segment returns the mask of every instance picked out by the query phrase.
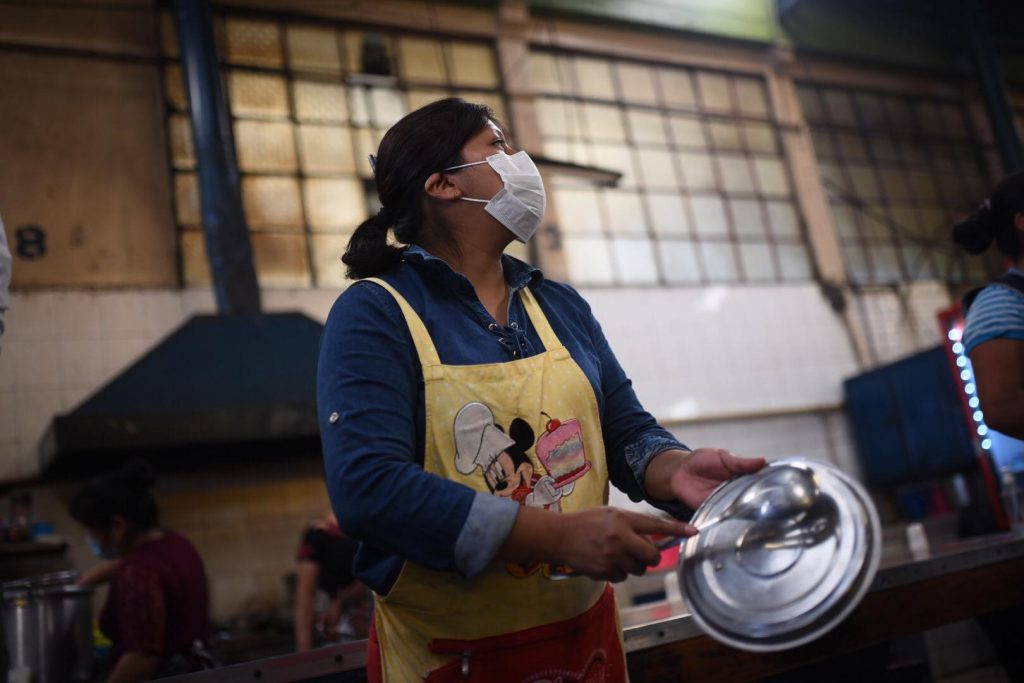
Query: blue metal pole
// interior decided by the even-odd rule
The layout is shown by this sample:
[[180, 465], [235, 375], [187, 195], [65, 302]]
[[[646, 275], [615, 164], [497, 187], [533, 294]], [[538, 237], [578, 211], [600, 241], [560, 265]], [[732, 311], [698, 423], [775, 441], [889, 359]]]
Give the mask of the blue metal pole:
[[989, 119], [993, 129], [1004, 170], [1007, 174], [1024, 169], [1024, 149], [1015, 125], [1013, 111], [1006, 92], [1005, 81], [997, 56], [993, 50], [981, 3], [977, 0], [968, 0], [961, 4], [964, 15], [969, 48], [975, 72], [984, 98]]
[[253, 262], [253, 255], [243, 208], [239, 173], [235, 156], [231, 119], [223, 90], [213, 31], [212, 14], [207, 0], [175, 0], [174, 5], [185, 87], [188, 95], [197, 166], [206, 246], [218, 310], [221, 314], [254, 314], [260, 312], [260, 292]]

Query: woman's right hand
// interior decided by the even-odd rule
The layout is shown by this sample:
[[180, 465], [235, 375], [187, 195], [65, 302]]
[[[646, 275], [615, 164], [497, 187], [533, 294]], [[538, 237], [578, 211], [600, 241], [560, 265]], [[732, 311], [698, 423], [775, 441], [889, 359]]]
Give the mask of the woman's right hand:
[[698, 530], [690, 524], [607, 506], [574, 513], [563, 513], [558, 528], [559, 564], [566, 565], [580, 573], [594, 579], [616, 582], [624, 580], [629, 574], [640, 575], [660, 561], [660, 552], [650, 539], [649, 535], [693, 536]]

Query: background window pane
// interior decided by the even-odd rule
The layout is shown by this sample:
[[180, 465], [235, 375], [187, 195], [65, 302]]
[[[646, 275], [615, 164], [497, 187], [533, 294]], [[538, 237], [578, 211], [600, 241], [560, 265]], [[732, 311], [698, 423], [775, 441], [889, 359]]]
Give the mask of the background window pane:
[[678, 187], [675, 171], [671, 154], [667, 151], [650, 149], [637, 149], [637, 155], [644, 186], [648, 188], [669, 189], [674, 189]]
[[846, 243], [850, 243], [859, 241], [859, 229], [855, 212], [853, 208], [844, 204], [834, 203], [832, 205], [833, 215], [840, 238]]
[[258, 280], [261, 286], [270, 287], [306, 287], [310, 285], [308, 258], [305, 234], [252, 233], [251, 238], [254, 261]]
[[579, 106], [574, 102], [552, 98], [538, 98], [536, 102], [537, 112], [541, 132], [544, 137], [573, 138], [582, 136], [583, 131], [582, 120], [582, 114]]
[[694, 242], [662, 241], [658, 248], [658, 257], [667, 282], [674, 284], [688, 284], [700, 282], [701, 277], [697, 257], [697, 251]]
[[634, 192], [628, 192], [616, 190], [607, 190], [602, 193], [605, 201], [605, 207], [607, 214], [608, 227], [613, 233], [622, 234], [645, 234], [647, 230], [645, 218], [639, 195]]
[[749, 280], [758, 281], [770, 281], [776, 279], [775, 266], [772, 260], [771, 248], [767, 244], [745, 243], [740, 242], [739, 249], [744, 273]]
[[298, 179], [290, 177], [252, 176], [243, 178], [242, 183], [243, 204], [247, 222], [251, 230], [276, 230], [303, 231], [303, 219]]
[[497, 70], [492, 49], [488, 45], [465, 42], [453, 42], [448, 45], [450, 52], [450, 62], [452, 69], [452, 80], [455, 84], [463, 86], [489, 88], [498, 86]]
[[180, 236], [180, 243], [182, 263], [182, 276], [186, 286], [209, 285], [211, 278], [208, 260], [206, 254], [204, 233], [196, 230], [183, 230]]
[[300, 158], [303, 171], [309, 175], [355, 174], [356, 166], [353, 151], [353, 138], [349, 128], [330, 126], [300, 125], [299, 130]]
[[657, 69], [658, 78], [660, 82], [662, 99], [665, 105], [678, 108], [691, 109], [696, 107], [696, 102], [691, 75], [687, 70], [667, 67]]
[[279, 122], [235, 121], [235, 140], [239, 166], [243, 171], [266, 172], [292, 172], [297, 170], [293, 132], [291, 123]]
[[714, 189], [717, 183], [709, 154], [690, 152], [683, 152], [678, 155], [685, 184], [690, 190]]
[[692, 196], [690, 201], [694, 219], [695, 232], [702, 237], [717, 237], [724, 236], [729, 232], [722, 200], [716, 196]]
[[824, 109], [818, 92], [815, 88], [804, 86], [797, 88], [797, 93], [805, 119], [810, 123], [815, 124], [823, 122], [825, 118], [824, 113]]
[[650, 193], [646, 197], [649, 212], [654, 232], [663, 237], [685, 235], [689, 233], [689, 224], [683, 199], [678, 194]]
[[304, 121], [342, 122], [348, 121], [348, 105], [345, 87], [338, 85], [313, 82], [309, 81], [296, 81], [293, 86], [297, 119]]
[[282, 63], [280, 34], [278, 26], [274, 23], [265, 21], [246, 20], [229, 18], [226, 23], [226, 49], [228, 61], [234, 64], [252, 65], [270, 67], [279, 67]]
[[234, 70], [229, 73], [228, 81], [232, 114], [240, 117], [263, 118], [286, 118], [289, 113], [286, 87], [283, 77], [245, 72]]
[[770, 124], [762, 123], [747, 122], [742, 125], [746, 142], [747, 149], [752, 152], [763, 152], [776, 153], [778, 149], [775, 132]]
[[738, 78], [733, 79], [736, 92], [736, 97], [740, 111], [746, 114], [757, 116], [767, 116], [769, 112], [769, 106], [764, 84], [760, 80], [748, 78]]
[[800, 234], [799, 219], [795, 207], [791, 202], [774, 201], [770, 201], [766, 203], [767, 205], [768, 215], [772, 233], [777, 237], [799, 238]]
[[444, 83], [446, 79], [443, 51], [440, 41], [430, 39], [407, 37], [403, 36], [398, 39], [398, 54], [401, 73], [406, 80], [433, 83]]
[[[849, 274], [851, 281], [859, 283], [868, 283], [872, 281], [870, 268], [868, 267], [866, 254], [862, 247], [854, 245], [848, 245], [844, 247], [844, 254], [846, 258]], [[780, 249], [780, 257], [783, 256]], [[785, 273], [785, 265], [783, 269]]]
[[716, 156], [724, 190], [734, 192], [753, 192], [755, 188], [749, 162], [746, 157], [723, 154]]
[[658, 280], [658, 273], [653, 248], [649, 239], [641, 239], [614, 238], [613, 247], [617, 261], [620, 279], [623, 284], [656, 284]]
[[836, 125], [856, 125], [856, 115], [853, 106], [852, 100], [848, 93], [842, 91], [830, 89], [824, 89], [822, 94], [824, 109], [830, 122]]
[[556, 188], [553, 193], [560, 228], [564, 234], [585, 232], [598, 233], [602, 231], [603, 221], [600, 208], [598, 193], [594, 188]]
[[192, 139], [191, 125], [188, 117], [184, 115], [172, 115], [169, 120], [169, 127], [172, 165], [177, 169], [189, 169], [195, 167], [194, 149]]
[[761, 192], [767, 195], [787, 195], [791, 192], [787, 171], [781, 160], [762, 158], [758, 157], [752, 161]]
[[737, 269], [733, 245], [726, 242], [702, 242], [699, 246], [702, 261], [709, 280], [713, 282], [725, 282], [737, 280], [739, 274]]
[[175, 64], [166, 66], [164, 79], [166, 95], [168, 103], [172, 108], [180, 111], [184, 111], [188, 109], [188, 101], [184, 86], [182, 68]]
[[590, 138], [594, 140], [611, 141], [625, 141], [625, 132], [622, 119], [622, 112], [616, 106], [590, 103], [584, 103], [582, 106]]
[[859, 92], [854, 94], [854, 100], [861, 125], [870, 128], [884, 128], [886, 124], [885, 114], [881, 99], [876, 95], [869, 93]]
[[666, 130], [662, 116], [655, 112], [637, 109], [627, 109], [626, 113], [629, 124], [632, 140], [637, 143], [651, 143], [661, 145], [667, 144]]
[[179, 224], [189, 226], [197, 226], [202, 224], [197, 176], [193, 173], [177, 173], [174, 178], [175, 202], [176, 217]]
[[600, 145], [596, 144], [590, 146], [590, 153], [594, 164], [599, 167], [623, 173], [619, 186], [625, 188], [637, 187], [637, 178], [633, 163], [633, 156], [630, 148], [624, 145]]
[[674, 142], [677, 147], [686, 148], [692, 147], [701, 148], [707, 147], [707, 144], [703, 127], [700, 120], [698, 118], [679, 115], [672, 115], [669, 120]]
[[741, 242], [746, 238], [756, 238], [763, 241], [766, 237], [763, 215], [759, 201], [748, 199], [732, 199], [729, 203], [733, 224]]
[[735, 123], [720, 121], [712, 121], [707, 124], [708, 130], [712, 144], [716, 149], [727, 150], [741, 150], [743, 146], [741, 139], [739, 127]]
[[622, 90], [622, 98], [627, 102], [647, 103], [654, 104], [657, 100], [657, 90], [655, 86], [653, 73], [651, 68], [645, 65], [623, 63], [619, 62], [617, 66], [620, 86]]
[[880, 197], [881, 191], [873, 170], [867, 166], [851, 164], [847, 166], [847, 172], [854, 194], [860, 198], [868, 200], [873, 200]]
[[869, 248], [875, 277], [878, 281], [885, 282], [898, 282], [903, 280], [902, 271], [896, 249], [892, 246], [873, 246]]
[[530, 80], [535, 92], [560, 93], [567, 91], [567, 80], [559, 70], [559, 66], [554, 55], [531, 51], [528, 57]]
[[584, 237], [566, 236], [563, 241], [565, 253], [567, 259], [570, 278], [575, 282], [582, 284], [600, 285], [613, 283], [614, 275], [608, 242], [604, 238], [596, 237]]
[[293, 69], [299, 70], [337, 73], [341, 72], [341, 62], [339, 53], [337, 36], [333, 30], [314, 27], [302, 27], [292, 26], [287, 29], [289, 62]]
[[308, 220], [312, 229], [319, 232], [350, 232], [367, 218], [367, 210], [361, 181], [354, 179], [309, 179], [304, 182], [304, 195]]
[[804, 280], [811, 279], [812, 275], [811, 263], [806, 247], [802, 245], [790, 245], [785, 244], [776, 246], [783, 280]]
[[346, 283], [345, 274], [345, 266], [340, 260], [345, 251], [350, 235], [346, 234], [314, 234], [310, 236], [312, 250], [313, 270], [317, 286], [322, 287], [341, 287]]
[[616, 95], [609, 61], [595, 58], [578, 57], [574, 61], [576, 72], [576, 82], [580, 95], [602, 99], [615, 99]]
[[725, 75], [707, 72], [698, 72], [697, 79], [700, 91], [702, 104], [705, 109], [723, 111], [731, 111], [733, 107], [728, 79]]

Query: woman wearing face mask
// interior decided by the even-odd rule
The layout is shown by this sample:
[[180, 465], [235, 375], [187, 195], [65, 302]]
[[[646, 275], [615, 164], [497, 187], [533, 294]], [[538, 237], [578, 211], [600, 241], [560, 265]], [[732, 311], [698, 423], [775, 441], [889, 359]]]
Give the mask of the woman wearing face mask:
[[110, 577], [110, 589], [99, 619], [101, 631], [112, 641], [109, 662], [109, 682], [116, 683], [140, 681], [197, 670], [201, 667], [193, 652], [195, 641], [204, 641], [209, 635], [207, 582], [202, 561], [192, 544], [181, 535], [159, 526], [157, 505], [149, 491], [154, 482], [151, 471], [143, 462], [133, 462], [117, 473], [95, 479], [77, 492], [69, 507], [70, 515], [85, 527], [87, 543], [103, 561], [101, 571], [91, 573], [93, 582]]
[[998, 279], [981, 289], [970, 292], [963, 300], [966, 319], [963, 340], [965, 351], [971, 359], [982, 409], [988, 426], [992, 429], [1018, 439], [1024, 439], [1024, 172], [1016, 172], [1000, 182], [978, 210], [954, 228], [954, 239], [971, 254], [982, 254], [994, 243], [1005, 257], [1008, 270]]
[[502, 253], [512, 240], [529, 241], [544, 217], [546, 192], [535, 165], [524, 152], [513, 153], [488, 107], [447, 98], [409, 114], [386, 133], [374, 160], [375, 180], [383, 209], [354, 232], [343, 260], [356, 282], [336, 301], [324, 331], [318, 373], [318, 403], [331, 501], [343, 528], [361, 542], [355, 572], [378, 596], [367, 664], [371, 681], [530, 680], [537, 678], [624, 681], [626, 676], [613, 595], [607, 582], [642, 573], [660, 557], [648, 534], [695, 534], [690, 525], [606, 507], [609, 481], [637, 500], [646, 499], [682, 516], [698, 505], [724, 479], [761, 468], [763, 459], [741, 459], [719, 449], [688, 450], [643, 410], [586, 302], [569, 286], [544, 279], [540, 271]]

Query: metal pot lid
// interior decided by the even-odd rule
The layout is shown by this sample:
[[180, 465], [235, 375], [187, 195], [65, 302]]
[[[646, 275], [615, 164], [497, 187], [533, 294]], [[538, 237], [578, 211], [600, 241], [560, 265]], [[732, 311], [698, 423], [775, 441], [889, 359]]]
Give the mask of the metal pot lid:
[[881, 532], [877, 513], [864, 487], [830, 463], [792, 457], [773, 462], [759, 472], [727, 481], [712, 493], [695, 513], [692, 523], [696, 526], [718, 518], [750, 485], [773, 473], [773, 467], [796, 467], [810, 472], [818, 488], [816, 512], [772, 522], [735, 518], [717, 523], [684, 542], [679, 561], [679, 577], [682, 596], [696, 623], [717, 641], [743, 650], [763, 652], [793, 648], [820, 637], [844, 619], [864, 596], [878, 568], [881, 548]]

